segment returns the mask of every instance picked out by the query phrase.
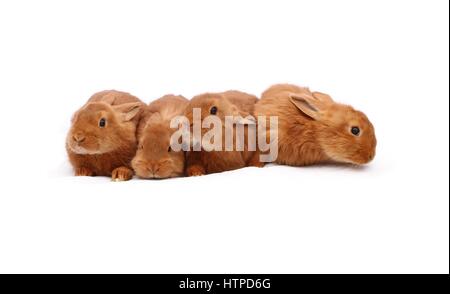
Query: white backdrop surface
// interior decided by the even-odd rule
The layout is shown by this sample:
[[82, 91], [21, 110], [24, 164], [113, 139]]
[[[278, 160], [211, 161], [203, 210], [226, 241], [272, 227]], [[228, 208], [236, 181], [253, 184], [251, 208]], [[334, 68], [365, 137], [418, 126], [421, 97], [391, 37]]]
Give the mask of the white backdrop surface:
[[[0, 93], [1, 97], [0, 272], [6, 273], [449, 273], [449, 28], [448, 1], [279, 1], [44, 1], [0, 1]], [[251, 168], [203, 177], [155, 181], [134, 180], [126, 183], [114, 183], [106, 178], [74, 178], [66, 158], [64, 142], [71, 115], [93, 92], [112, 88], [131, 92], [148, 102], [168, 93], [182, 94], [188, 97], [204, 92], [237, 89], [258, 95], [272, 83], [290, 82], [331, 94], [335, 100], [351, 104], [366, 113], [375, 125], [378, 141], [377, 156], [372, 163], [362, 168], [331, 166], [296, 168], [271, 165], [262, 169]]]

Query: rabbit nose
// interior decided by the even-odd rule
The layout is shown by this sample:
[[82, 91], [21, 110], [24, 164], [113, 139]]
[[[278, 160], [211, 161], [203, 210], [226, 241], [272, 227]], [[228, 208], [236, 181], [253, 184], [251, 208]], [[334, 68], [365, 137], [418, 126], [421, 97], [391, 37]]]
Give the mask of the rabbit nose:
[[82, 143], [85, 139], [85, 136], [82, 134], [76, 134], [73, 136], [73, 140], [78, 143]]
[[148, 166], [148, 170], [153, 176], [153, 177], [158, 173], [160, 168], [159, 165], [155, 164], [151, 164]]
[[375, 156], [375, 152], [373, 151], [369, 151], [369, 152], [365, 154], [365, 162], [367, 163], [371, 161], [372, 161]]

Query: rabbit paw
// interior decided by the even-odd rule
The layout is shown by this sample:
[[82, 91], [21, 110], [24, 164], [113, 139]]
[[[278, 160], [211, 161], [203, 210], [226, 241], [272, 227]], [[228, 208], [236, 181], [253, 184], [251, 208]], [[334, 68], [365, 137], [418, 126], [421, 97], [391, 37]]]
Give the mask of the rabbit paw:
[[126, 167], [118, 167], [112, 171], [112, 180], [117, 182], [120, 181], [126, 181], [130, 180], [133, 176], [133, 171], [130, 169]]
[[189, 167], [187, 170], [187, 174], [189, 177], [194, 176], [201, 176], [206, 174], [205, 169], [202, 167], [198, 165], [196, 165]]
[[251, 161], [248, 165], [249, 167], [253, 167], [262, 168], [265, 166], [265, 163], [258, 160], [256, 161]]
[[91, 170], [87, 168], [83, 167], [79, 167], [75, 169], [75, 176], [95, 176], [94, 172]]
[[260, 154], [259, 152], [255, 152], [255, 153], [251, 158], [248, 163], [247, 166], [251, 167], [255, 167], [260, 168], [264, 167], [266, 164], [265, 162], [261, 162], [260, 159]]

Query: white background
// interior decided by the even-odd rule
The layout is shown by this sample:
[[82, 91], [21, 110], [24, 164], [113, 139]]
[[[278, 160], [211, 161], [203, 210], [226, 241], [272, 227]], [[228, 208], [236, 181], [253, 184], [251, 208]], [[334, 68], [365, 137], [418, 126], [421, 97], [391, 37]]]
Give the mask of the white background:
[[[0, 1], [0, 93], [1, 99], [0, 272], [5, 273], [449, 273], [449, 28], [448, 1], [236, 1], [44, 1]], [[168, 93], [182, 94], [189, 98], [202, 92], [238, 89], [258, 95], [270, 85], [279, 82], [290, 82], [331, 94], [338, 101], [348, 103], [365, 112], [374, 123], [379, 143], [375, 160], [368, 166], [358, 169], [342, 166], [295, 168], [272, 166], [261, 169], [252, 168], [204, 177], [157, 181], [134, 180], [126, 183], [114, 183], [106, 178], [74, 178], [66, 158], [64, 142], [71, 115], [93, 92], [111, 88], [128, 91], [148, 102]]]

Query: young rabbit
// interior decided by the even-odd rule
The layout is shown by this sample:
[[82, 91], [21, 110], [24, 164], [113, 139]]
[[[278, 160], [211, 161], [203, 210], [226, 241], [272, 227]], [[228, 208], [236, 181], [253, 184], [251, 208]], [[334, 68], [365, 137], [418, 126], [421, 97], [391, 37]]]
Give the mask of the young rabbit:
[[[248, 165], [253, 156], [254, 152], [248, 150], [246, 142], [244, 142], [244, 151], [236, 151], [237, 138], [235, 125], [233, 125], [233, 151], [225, 151], [225, 116], [232, 116], [236, 119], [233, 123], [242, 124], [256, 124], [253, 120], [247, 119], [247, 116], [252, 115], [254, 110], [254, 106], [258, 98], [252, 95], [237, 91], [230, 91], [222, 93], [208, 93], [197, 96], [192, 99], [186, 109], [185, 115], [189, 120], [191, 124], [191, 129], [194, 122], [194, 116], [193, 112], [194, 108], [201, 109], [201, 124], [205, 117], [212, 115], [220, 119], [222, 123], [222, 151], [205, 151], [203, 144], [200, 151], [191, 151], [187, 152], [187, 165], [186, 174], [189, 176], [197, 176], [242, 168]], [[209, 129], [202, 128], [201, 131], [202, 138]], [[245, 139], [249, 128], [245, 125]]]
[[[371, 161], [375, 156], [376, 142], [374, 128], [366, 115], [350, 106], [334, 102], [329, 95], [317, 92], [311, 92], [309, 89], [287, 84], [273, 85], [263, 93], [261, 98], [255, 107], [255, 115], [260, 116], [278, 116], [278, 157], [275, 162], [281, 164], [296, 166], [312, 165], [316, 163], [333, 162], [359, 164], [365, 164]], [[265, 131], [259, 128], [259, 132]]]
[[94, 94], [82, 108], [75, 113], [72, 119], [72, 125], [69, 131], [66, 141], [66, 148], [70, 162], [74, 168], [76, 176], [111, 176], [114, 181], [125, 181], [132, 178], [133, 172], [130, 168], [130, 164], [131, 160], [135, 154], [137, 146], [136, 139], [136, 129], [139, 117], [145, 104], [135, 97], [127, 93], [112, 90], [110, 91], [105, 91]]
[[170, 122], [174, 117], [182, 115], [188, 103], [187, 99], [181, 96], [167, 95], [149, 104], [146, 116], [141, 119], [138, 135], [139, 144], [137, 152], [132, 162], [132, 166], [138, 177], [145, 178], [154, 178], [159, 179], [183, 176], [185, 165], [185, 153], [183, 150], [179, 151], [172, 150], [170, 140], [176, 129], [170, 128]]

